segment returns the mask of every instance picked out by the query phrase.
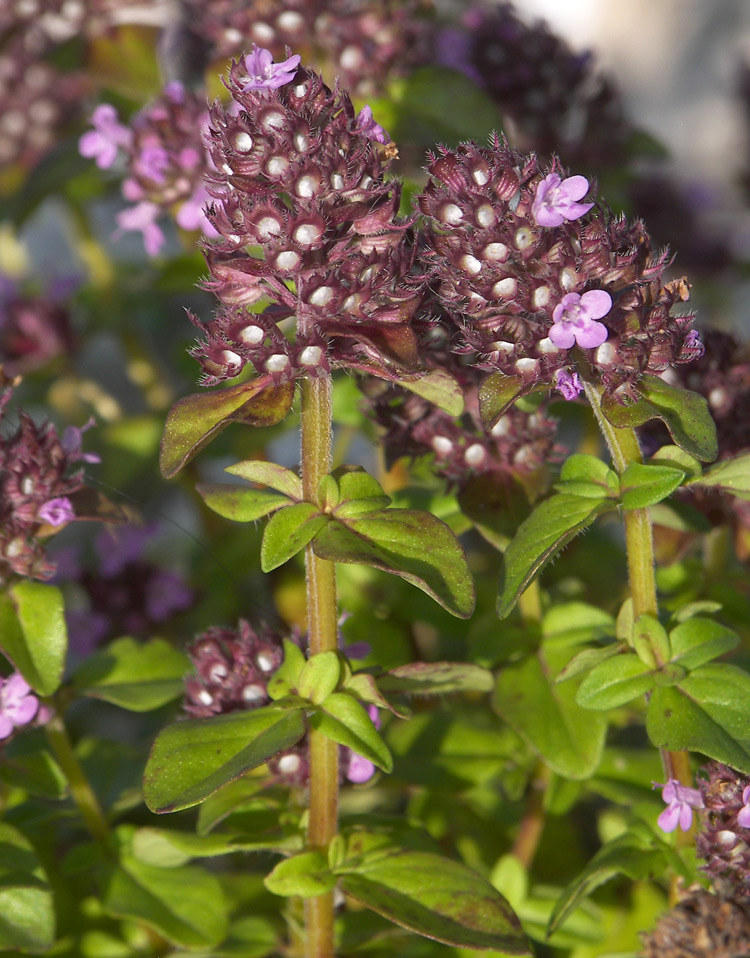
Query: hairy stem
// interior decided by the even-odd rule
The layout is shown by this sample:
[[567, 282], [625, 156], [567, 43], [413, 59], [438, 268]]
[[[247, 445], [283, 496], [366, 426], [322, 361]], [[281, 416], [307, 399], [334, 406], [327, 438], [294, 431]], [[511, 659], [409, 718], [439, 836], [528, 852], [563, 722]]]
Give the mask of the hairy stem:
[[98, 800], [75, 753], [63, 720], [58, 714], [54, 714], [45, 727], [47, 737], [56, 759], [68, 783], [72, 797], [78, 808], [91, 834], [95, 840], [105, 845], [109, 842], [110, 830]]
[[[302, 481], [305, 500], [316, 502], [319, 480], [330, 471], [332, 438], [331, 381], [329, 374], [316, 379], [302, 380]], [[313, 729], [308, 732], [310, 763], [308, 849], [325, 851], [337, 830], [338, 802], [338, 745]], [[337, 649], [337, 606], [334, 562], [318, 558], [309, 545], [306, 550], [306, 570], [309, 647], [311, 655]], [[306, 958], [334, 958], [333, 936], [334, 907], [332, 892], [305, 900]]]

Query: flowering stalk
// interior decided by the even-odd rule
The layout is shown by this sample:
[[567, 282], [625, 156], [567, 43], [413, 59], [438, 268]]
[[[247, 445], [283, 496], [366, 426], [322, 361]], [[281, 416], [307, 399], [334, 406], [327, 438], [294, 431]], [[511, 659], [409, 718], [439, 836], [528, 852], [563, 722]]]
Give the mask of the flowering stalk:
[[[301, 434], [303, 495], [306, 500], [316, 502], [319, 480], [331, 470], [332, 411], [331, 406], [331, 376], [326, 374], [302, 380]], [[309, 808], [308, 849], [326, 851], [337, 829], [339, 777], [337, 744], [311, 727], [309, 731]], [[306, 571], [309, 647], [310, 655], [337, 650], [337, 606], [334, 562], [318, 558], [309, 544], [306, 550]], [[333, 892], [305, 900], [306, 942], [306, 958], [333, 958]]]

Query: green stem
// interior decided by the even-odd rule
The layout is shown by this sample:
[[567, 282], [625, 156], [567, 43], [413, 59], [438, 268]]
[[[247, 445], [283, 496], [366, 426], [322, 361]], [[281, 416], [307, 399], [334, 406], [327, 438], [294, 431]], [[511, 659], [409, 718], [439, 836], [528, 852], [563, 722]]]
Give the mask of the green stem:
[[[634, 620], [645, 613], [658, 618], [658, 604], [656, 586], [652, 526], [648, 509], [624, 510], [627, 560]], [[604, 416], [601, 409], [601, 388], [585, 383], [586, 394], [608, 447], [618, 474], [622, 474], [630, 462], [641, 463], [642, 457], [636, 434], [633, 429], [614, 427]], [[673, 778], [688, 786], [693, 784], [688, 755], [685, 751], [672, 752], [660, 749], [661, 758], [667, 778]], [[679, 833], [677, 842], [685, 844], [685, 833]], [[659, 660], [655, 649], [654, 656]], [[688, 834], [687, 843], [691, 840]]]
[[[332, 439], [331, 380], [329, 374], [316, 379], [303, 380], [301, 417], [302, 447], [302, 475], [303, 493], [306, 500], [316, 502], [318, 484], [321, 478], [330, 472]], [[337, 830], [338, 806], [338, 745], [313, 729], [308, 732], [310, 760], [308, 849], [326, 851]], [[334, 562], [318, 558], [310, 545], [306, 550], [306, 571], [309, 647], [311, 655], [337, 649], [338, 621]], [[333, 934], [334, 908], [332, 892], [305, 900], [306, 958], [334, 958]]]
[[105, 845], [110, 841], [110, 830], [98, 800], [75, 753], [62, 718], [55, 713], [45, 726], [46, 734], [56, 759], [64, 774], [70, 788], [71, 795], [94, 839]]

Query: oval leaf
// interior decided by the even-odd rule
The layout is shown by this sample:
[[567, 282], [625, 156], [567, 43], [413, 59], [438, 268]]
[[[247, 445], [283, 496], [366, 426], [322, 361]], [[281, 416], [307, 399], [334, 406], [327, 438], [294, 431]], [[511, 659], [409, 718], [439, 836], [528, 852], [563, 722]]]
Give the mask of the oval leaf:
[[630, 463], [621, 476], [621, 503], [624, 509], [634, 509], [643, 508], [657, 503], [668, 497], [683, 482], [685, 475], [684, 470], [661, 465], [646, 465], [639, 463]]
[[715, 488], [735, 496], [746, 501], [750, 500], [750, 454], [746, 454], [737, 458], [723, 461], [711, 467], [703, 476], [692, 481], [688, 484]]
[[419, 662], [395, 668], [377, 679], [377, 685], [383, 692], [409, 694], [442, 694], [463, 691], [487, 692], [493, 690], [494, 680], [491, 672], [479, 666], [468, 663], [439, 662], [433, 663]]
[[280, 862], [264, 879], [265, 887], [274, 894], [285, 897], [298, 896], [302, 898], [315, 897], [333, 890], [337, 880], [329, 869], [327, 855], [320, 851], [308, 851], [291, 857]]
[[292, 499], [301, 500], [303, 496], [302, 483], [300, 477], [289, 469], [271, 462], [261, 461], [242, 461], [226, 468], [226, 472], [269, 487]]
[[142, 712], [155, 709], [182, 695], [184, 691], [183, 677], [191, 670], [191, 663], [187, 656], [159, 637], [143, 643], [128, 636], [114, 641], [88, 658], [74, 674], [73, 681], [76, 689], [86, 695], [104, 700], [135, 712]]
[[547, 564], [569, 541], [586, 528], [600, 515], [615, 507], [610, 500], [598, 501], [564, 493], [560, 493], [541, 503], [521, 525], [504, 555], [501, 570], [497, 615], [502, 619], [511, 612], [521, 594]]
[[55, 941], [55, 917], [52, 893], [41, 865], [32, 846], [20, 832], [8, 824], [0, 823], [0, 946], [4, 949], [28, 951], [36, 953], [47, 950]]
[[208, 507], [221, 516], [239, 522], [250, 522], [255, 521], [289, 504], [289, 497], [278, 493], [223, 483], [196, 483], [196, 489]]
[[340, 871], [340, 882], [342, 890], [357, 901], [395, 923], [423, 936], [453, 946], [479, 950], [497, 951], [514, 955], [531, 955], [528, 944], [518, 919], [506, 901], [485, 878], [460, 863], [429, 852], [415, 851], [394, 847], [379, 850], [376, 857], [365, 859], [356, 867], [344, 865]]
[[576, 696], [576, 702], [587, 709], [606, 710], [620, 706], [642, 695], [653, 687], [654, 681], [650, 666], [646, 664], [637, 656], [631, 653], [625, 653], [606, 659], [591, 670], [583, 680]]
[[179, 400], [169, 412], [161, 445], [160, 468], [165, 478], [172, 478], [203, 448], [232, 421], [254, 426], [273, 425], [283, 420], [290, 408], [294, 394], [294, 383], [275, 385], [269, 375], [242, 384], [223, 389], [191, 395]]
[[313, 549], [319, 557], [339, 562], [365, 564], [398, 575], [424, 591], [450, 612], [458, 617], [467, 618], [472, 614], [475, 602], [473, 582], [462, 547], [447, 525], [429, 513], [414, 510], [390, 509], [376, 514], [332, 521], [314, 538]]
[[305, 664], [300, 673], [296, 684], [299, 695], [317, 705], [323, 702], [337, 687], [341, 674], [341, 664], [338, 654], [332, 651], [326, 651], [312, 656]]
[[64, 615], [64, 605], [61, 591], [55, 586], [30, 580], [14, 583], [5, 595], [0, 595], [0, 647], [33, 689], [43, 696], [52, 695], [60, 685], [64, 671], [67, 648], [67, 633]]
[[283, 564], [303, 549], [329, 522], [328, 516], [321, 514], [317, 505], [307, 502], [299, 502], [278, 511], [270, 519], [264, 531], [261, 547], [261, 569], [267, 573]]
[[483, 423], [487, 429], [492, 429], [519, 396], [523, 395], [525, 388], [525, 381], [520, 377], [505, 376], [501, 373], [493, 373], [482, 382], [479, 391], [479, 399], [480, 415]]
[[392, 770], [392, 758], [390, 752], [378, 732], [364, 707], [348, 693], [335, 693], [328, 696], [320, 708], [310, 716], [309, 721], [311, 726], [330, 739], [349, 748], [388, 773]]
[[430, 402], [453, 417], [460, 417], [464, 410], [464, 402], [462, 390], [458, 382], [448, 373], [441, 370], [433, 370], [416, 379], [405, 377], [391, 380]]
[[681, 623], [670, 634], [672, 660], [690, 671], [735, 648], [739, 641], [737, 634], [714, 621], [697, 617]]
[[260, 765], [278, 752], [295, 744], [305, 733], [305, 723], [301, 711], [264, 707], [245, 712], [237, 712], [205, 719], [179, 721], [165, 728], [156, 739], [147, 763], [144, 778], [144, 798], [151, 811], [163, 813], [193, 806], [246, 771]]

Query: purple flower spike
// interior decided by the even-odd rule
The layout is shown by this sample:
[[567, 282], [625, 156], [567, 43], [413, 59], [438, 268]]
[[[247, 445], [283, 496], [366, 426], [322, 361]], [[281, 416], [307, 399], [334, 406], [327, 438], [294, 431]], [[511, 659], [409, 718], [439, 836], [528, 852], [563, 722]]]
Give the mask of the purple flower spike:
[[164, 234], [155, 221], [161, 214], [161, 209], [157, 204], [147, 201], [143, 201], [133, 206], [128, 208], [119, 213], [116, 218], [121, 231], [135, 230], [142, 232], [146, 251], [148, 255], [154, 257], [158, 254], [164, 242]]
[[82, 135], [79, 141], [79, 151], [85, 158], [94, 158], [98, 167], [102, 169], [109, 169], [113, 164], [117, 156], [118, 148], [128, 149], [132, 139], [132, 133], [129, 128], [119, 123], [115, 108], [109, 104], [102, 104], [94, 110], [92, 116], [93, 130], [88, 131]]
[[356, 118], [355, 127], [359, 133], [370, 139], [385, 145], [390, 142], [390, 137], [386, 130], [374, 120], [372, 109], [369, 105], [365, 105], [360, 111]]
[[532, 204], [532, 212], [537, 224], [543, 227], [555, 227], [560, 225], [566, 220], [578, 219], [591, 209], [594, 204], [577, 202], [588, 192], [589, 182], [584, 176], [576, 175], [562, 179], [557, 173], [550, 173], [538, 184], [536, 194]]
[[242, 88], [242, 92], [247, 92], [251, 90], [276, 89], [292, 81], [302, 58], [297, 54], [280, 63], [274, 63], [272, 54], [268, 49], [259, 48], [254, 44], [253, 52], [245, 57], [244, 63], [248, 76], [248, 80]]
[[750, 828], [750, 786], [748, 786], [743, 789], [742, 796], [743, 808], [737, 813], [737, 823], [744, 828]]
[[30, 693], [30, 687], [20, 674], [14, 673], [5, 680], [0, 679], [0, 740], [7, 739], [12, 733], [15, 728], [29, 723], [37, 713], [39, 707], [39, 703], [36, 697]]
[[705, 807], [700, 790], [684, 786], [676, 779], [669, 779], [666, 784], [652, 783], [654, 787], [662, 787], [662, 798], [667, 803], [667, 807], [660, 815], [657, 821], [660, 828], [667, 833], [675, 830], [678, 824], [683, 831], [688, 831], [692, 824], [693, 809], [701, 809]]
[[37, 518], [42, 521], [54, 527], [59, 527], [64, 525], [75, 518], [75, 513], [70, 500], [66, 497], [58, 497], [45, 502], [39, 509], [37, 513]]
[[564, 369], [559, 369], [556, 374], [555, 380], [557, 389], [562, 395], [565, 400], [570, 401], [575, 399], [583, 390], [583, 385], [577, 373]]
[[609, 313], [612, 306], [611, 296], [605, 290], [591, 290], [581, 295], [574, 293], [566, 294], [553, 311], [553, 325], [549, 332], [549, 338], [556, 347], [568, 349], [575, 344], [583, 348], [594, 348], [600, 346], [607, 340], [609, 332], [606, 326], [595, 321]]

